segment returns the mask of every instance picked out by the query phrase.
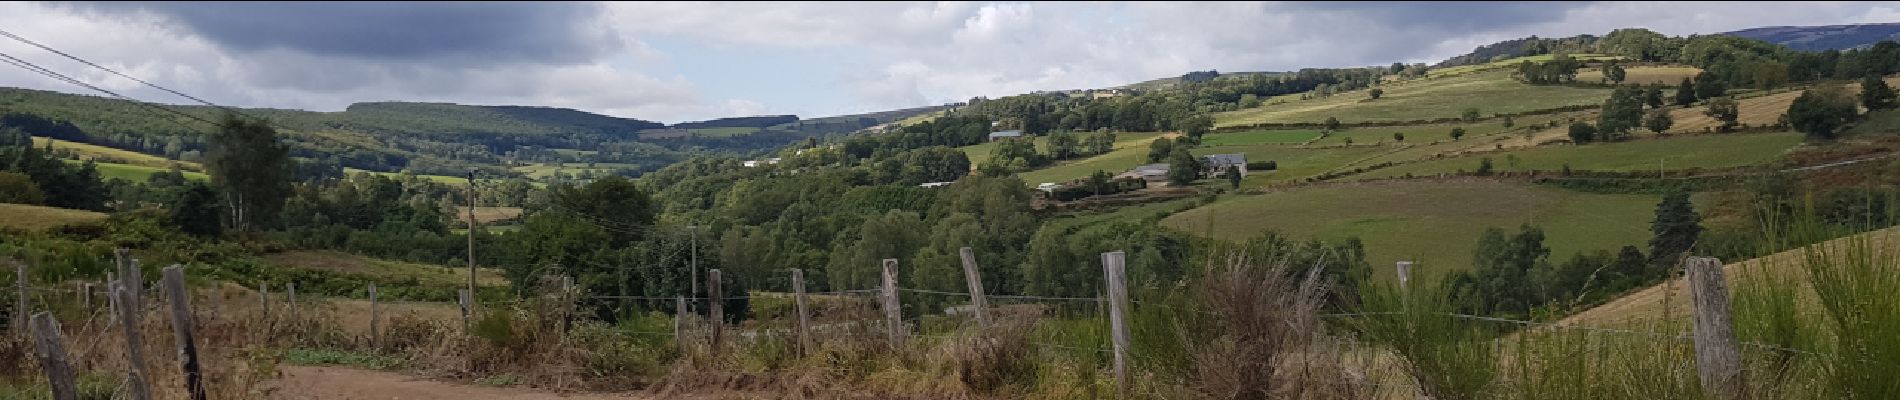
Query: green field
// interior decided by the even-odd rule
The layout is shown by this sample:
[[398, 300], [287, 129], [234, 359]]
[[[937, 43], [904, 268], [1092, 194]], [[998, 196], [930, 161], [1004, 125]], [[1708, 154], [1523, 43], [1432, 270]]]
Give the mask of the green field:
[[1240, 240], [1271, 230], [1295, 237], [1331, 240], [1359, 237], [1365, 244], [1368, 259], [1378, 276], [1391, 276], [1393, 262], [1410, 259], [1422, 263], [1426, 272], [1468, 269], [1477, 240], [1484, 229], [1498, 226], [1514, 232], [1520, 224], [1531, 223], [1544, 229], [1553, 262], [1562, 262], [1578, 251], [1615, 250], [1625, 245], [1641, 245], [1649, 239], [1648, 227], [1658, 196], [1592, 194], [1530, 185], [1492, 182], [1416, 182], [1411, 181], [1321, 187], [1226, 198], [1211, 205], [1173, 215], [1162, 222], [1165, 227], [1228, 240]]
[[1497, 171], [1560, 170], [1567, 164], [1575, 170], [1611, 171], [1676, 170], [1694, 167], [1709, 168], [1734, 167], [1766, 163], [1775, 159], [1785, 151], [1801, 142], [1802, 136], [1797, 133], [1776, 133], [1723, 135], [1702, 135], [1601, 144], [1544, 146], [1500, 153], [1458, 157], [1407, 164], [1372, 171], [1356, 177], [1364, 179], [1417, 175], [1431, 175], [1475, 170], [1485, 156], [1491, 158]]
[[614, 170], [637, 167], [633, 164], [615, 163], [594, 163], [592, 168], [586, 163], [563, 163], [561, 164], [535, 164], [512, 167], [513, 171], [521, 173], [532, 179], [544, 179], [550, 177], [556, 172], [564, 172], [570, 174], [577, 174], [583, 171], [593, 171], [597, 174], [611, 174]]
[[105, 220], [106, 214], [90, 211], [78, 210], [32, 205], [0, 203], [0, 222], [0, 230], [11, 230], [33, 232], [41, 231], [66, 224]]
[[714, 128], [699, 128], [689, 129], [693, 134], [704, 137], [722, 137], [741, 136], [759, 132], [762, 129], [753, 127], [718, 127]]
[[35, 136], [32, 140], [34, 148], [45, 148], [50, 144], [55, 151], [70, 151], [83, 160], [92, 160], [130, 165], [160, 168], [170, 168], [172, 164], [177, 164], [186, 171], [201, 171], [201, 166], [195, 162], [170, 160], [163, 157], [110, 147], [67, 141]]
[[[436, 175], [411, 175], [433, 182], [448, 184], [466, 184], [467, 178], [463, 177]], [[407, 173], [372, 171], [345, 167], [345, 174], [366, 173], [399, 179]]]
[[[135, 165], [99, 162], [95, 165], [102, 179], [108, 180], [113, 179], [121, 179], [134, 182], [146, 182], [151, 174], [169, 172], [170, 168], [163, 168]], [[198, 181], [209, 181], [209, 176], [203, 173], [188, 171], [181, 171], [187, 179]], [[80, 164], [84, 162], [75, 160], [63, 160], [69, 163]]]
[[1246, 154], [1247, 161], [1251, 163], [1274, 161], [1279, 169], [1272, 171], [1251, 171], [1243, 181], [1243, 186], [1256, 187], [1275, 182], [1301, 179], [1328, 171], [1348, 164], [1358, 160], [1393, 150], [1386, 147], [1366, 146], [1339, 148], [1311, 149], [1280, 145], [1253, 145], [1249, 146], [1232, 146], [1200, 147], [1190, 151], [1196, 155], [1239, 153]]
[[[999, 143], [994, 141], [990, 141], [973, 145], [958, 147], [957, 149], [963, 151], [974, 167], [986, 163], [990, 160], [992, 153]], [[1047, 136], [1037, 136], [1032, 139], [1036, 148], [1040, 152], [1047, 150]], [[1122, 141], [1124, 134], [1118, 134], [1117, 139]]]
[[[1555, 55], [1547, 54], [1519, 57], [1482, 64], [1476, 64], [1428, 70], [1428, 77], [1440, 77], [1460, 75], [1473, 72], [1514, 67], [1524, 61], [1540, 62], [1547, 62], [1553, 59]], [[1600, 54], [1571, 54], [1572, 58], [1585, 61], [1598, 60], [1620, 59], [1624, 57]]]
[[1075, 160], [1064, 161], [1050, 167], [1018, 174], [1028, 185], [1036, 185], [1043, 182], [1061, 182], [1086, 177], [1099, 169], [1114, 175], [1146, 163], [1149, 143], [1160, 136], [1160, 133], [1118, 133], [1114, 151], [1106, 154]]
[[1299, 144], [1321, 136], [1320, 131], [1308, 129], [1304, 130], [1261, 130], [1242, 132], [1208, 134], [1203, 137], [1202, 146], [1220, 146], [1266, 144]]
[[1459, 117], [1465, 108], [1476, 108], [1484, 115], [1521, 112], [1600, 103], [1612, 90], [1605, 88], [1588, 88], [1559, 85], [1530, 85], [1513, 80], [1508, 70], [1495, 70], [1448, 77], [1415, 80], [1381, 86], [1385, 94], [1378, 100], [1369, 100], [1365, 90], [1358, 90], [1315, 99], [1304, 100], [1216, 114], [1217, 126], [1230, 126], [1260, 123], [1319, 123], [1332, 116], [1343, 122], [1398, 121], [1424, 120]]

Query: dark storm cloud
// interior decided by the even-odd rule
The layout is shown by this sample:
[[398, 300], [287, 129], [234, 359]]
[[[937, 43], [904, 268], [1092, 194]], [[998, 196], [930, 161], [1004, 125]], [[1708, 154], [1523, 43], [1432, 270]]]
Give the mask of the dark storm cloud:
[[274, 3], [103, 2], [82, 4], [81, 8], [112, 13], [146, 11], [169, 17], [205, 39], [237, 51], [286, 50], [316, 55], [388, 60], [428, 60], [433, 61], [570, 63], [587, 61], [622, 48], [622, 42], [597, 19], [602, 10], [599, 4], [559, 2], [479, 3], [443, 2], [296, 2]]

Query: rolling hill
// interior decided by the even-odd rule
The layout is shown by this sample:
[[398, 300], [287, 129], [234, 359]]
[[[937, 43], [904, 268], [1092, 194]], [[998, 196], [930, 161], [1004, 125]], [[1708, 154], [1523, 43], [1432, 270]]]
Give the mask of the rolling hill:
[[1760, 40], [1785, 46], [1795, 50], [1808, 51], [1839, 50], [1869, 47], [1878, 42], [1885, 40], [1900, 40], [1900, 23], [1881, 23], [1879, 24], [1859, 24], [1816, 26], [1779, 26], [1754, 28], [1722, 33], [1728, 35]]

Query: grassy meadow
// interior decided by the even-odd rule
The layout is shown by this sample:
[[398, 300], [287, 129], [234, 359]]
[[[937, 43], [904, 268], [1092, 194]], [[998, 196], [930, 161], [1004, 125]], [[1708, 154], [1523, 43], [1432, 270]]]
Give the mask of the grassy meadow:
[[1613, 250], [1625, 245], [1642, 245], [1649, 237], [1648, 222], [1652, 217], [1658, 196], [1593, 194], [1521, 184], [1478, 181], [1458, 182], [1394, 182], [1321, 186], [1256, 195], [1236, 196], [1170, 216], [1161, 223], [1171, 229], [1228, 240], [1240, 240], [1273, 230], [1297, 238], [1313, 238], [1334, 241], [1357, 237], [1364, 241], [1368, 260], [1380, 276], [1389, 276], [1393, 262], [1412, 259], [1424, 265], [1423, 271], [1463, 270], [1470, 264], [1476, 243], [1485, 228], [1498, 227], [1514, 233], [1519, 225], [1527, 223], [1543, 228], [1552, 251], [1551, 260], [1563, 260], [1580, 251]]
[[1355, 177], [1361, 179], [1399, 177], [1409, 174], [1418, 176], [1475, 171], [1483, 158], [1491, 158], [1496, 171], [1562, 170], [1566, 164], [1573, 170], [1624, 171], [1680, 170], [1690, 168], [1718, 168], [1765, 164], [1773, 161], [1786, 151], [1802, 142], [1802, 134], [1790, 132], [1720, 135], [1701, 135], [1582, 145], [1543, 146], [1496, 153], [1455, 157], [1400, 165], [1371, 171]]
[[105, 213], [42, 206], [5, 203], [0, 204], [0, 222], [0, 230], [10, 230], [32, 232], [42, 231], [67, 224], [101, 221], [107, 217]]
[[[114, 179], [121, 179], [134, 182], [145, 182], [152, 174], [170, 172], [170, 167], [154, 167], [148, 166], [101, 162], [96, 162], [95, 166], [102, 178], [107, 180]], [[181, 171], [188, 180], [203, 181], [209, 181], [209, 176], [203, 172]], [[78, 164], [83, 162], [75, 160], [64, 160], [69, 163]]]
[[1509, 71], [1497, 70], [1440, 78], [1431, 78], [1384, 85], [1382, 98], [1370, 100], [1365, 89], [1336, 94], [1328, 97], [1297, 101], [1215, 114], [1218, 127], [1262, 123], [1319, 123], [1331, 117], [1347, 123], [1362, 122], [1423, 120], [1459, 117], [1464, 109], [1475, 108], [1485, 115], [1521, 112], [1600, 103], [1612, 90], [1605, 88], [1589, 88], [1559, 85], [1530, 85], [1511, 79]]

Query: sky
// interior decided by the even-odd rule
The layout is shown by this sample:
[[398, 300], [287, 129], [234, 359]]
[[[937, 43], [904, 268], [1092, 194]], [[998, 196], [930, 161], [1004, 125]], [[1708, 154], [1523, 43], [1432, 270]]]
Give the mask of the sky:
[[[732, 116], [794, 114], [809, 118], [930, 105], [1047, 90], [1103, 88], [1202, 70], [1269, 71], [1440, 61], [1487, 43], [1533, 35], [1563, 37], [1637, 26], [1672, 35], [1704, 34], [1767, 26], [1900, 22], [1900, 2], [1802, 2], [1734, 4], [1682, 2], [1421, 3], [1409, 2], [1295, 3], [1283, 2], [1044, 2], [712, 3], [704, 2], [362, 3], [0, 2], [0, 29], [159, 85], [223, 105], [338, 111], [357, 101], [417, 101], [561, 107], [670, 123]], [[16, 41], [0, 38], [0, 52], [141, 100], [182, 104], [189, 101]], [[0, 63], [0, 85], [91, 94], [83, 88]]]

